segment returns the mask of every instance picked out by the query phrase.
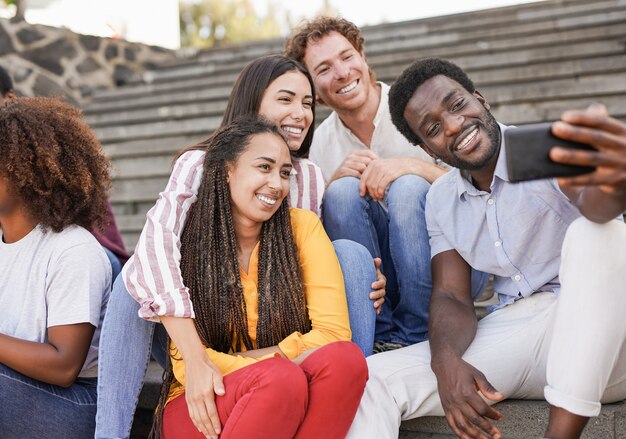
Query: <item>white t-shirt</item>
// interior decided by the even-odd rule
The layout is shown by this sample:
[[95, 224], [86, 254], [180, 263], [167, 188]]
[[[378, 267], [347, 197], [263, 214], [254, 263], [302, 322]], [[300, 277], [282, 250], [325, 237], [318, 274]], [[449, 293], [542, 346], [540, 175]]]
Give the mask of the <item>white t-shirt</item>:
[[43, 343], [47, 341], [47, 327], [88, 322], [96, 328], [86, 360], [79, 376], [84, 377], [97, 376], [98, 345], [101, 326], [111, 286], [111, 266], [102, 248], [90, 232], [79, 226], [70, 226], [58, 234], [48, 230], [45, 234], [39, 226], [17, 242], [9, 244], [4, 243], [0, 232], [0, 333], [26, 340]]
[[330, 180], [332, 176], [347, 156], [354, 150], [370, 150], [382, 158], [401, 156], [406, 157], [416, 157], [431, 163], [435, 163], [434, 159], [427, 154], [421, 147], [413, 145], [396, 129], [391, 119], [388, 103], [388, 95], [390, 87], [386, 83], [378, 82], [381, 88], [381, 100], [373, 122], [375, 127], [370, 147], [366, 146], [349, 128], [344, 125], [335, 111], [316, 129], [310, 151], [309, 158], [320, 167], [326, 181]]

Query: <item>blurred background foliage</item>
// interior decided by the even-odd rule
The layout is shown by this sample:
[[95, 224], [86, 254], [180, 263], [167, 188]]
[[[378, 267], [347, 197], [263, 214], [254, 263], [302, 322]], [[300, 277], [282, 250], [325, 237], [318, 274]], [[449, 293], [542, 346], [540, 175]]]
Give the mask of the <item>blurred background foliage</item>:
[[[293, 17], [277, 3], [269, 2], [265, 13], [261, 14], [256, 10], [253, 0], [181, 0], [179, 5], [180, 15], [181, 47], [196, 47], [200, 48], [215, 46], [226, 43], [273, 38], [286, 35], [290, 29], [299, 24], [303, 17]], [[331, 5], [330, 0], [326, 0], [317, 15], [336, 15], [336, 9]]]

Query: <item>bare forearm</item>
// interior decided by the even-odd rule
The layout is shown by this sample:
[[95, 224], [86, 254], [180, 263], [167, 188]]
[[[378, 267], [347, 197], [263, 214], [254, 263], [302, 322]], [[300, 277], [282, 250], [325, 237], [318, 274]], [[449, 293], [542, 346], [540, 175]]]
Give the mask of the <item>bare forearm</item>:
[[407, 158], [411, 171], [411, 173], [420, 176], [426, 180], [431, 184], [439, 177], [445, 174], [447, 171], [443, 169], [432, 163], [427, 162], [420, 159], [414, 158]]
[[189, 318], [167, 317], [162, 316], [160, 321], [165, 327], [169, 336], [185, 361], [192, 361], [196, 358], [203, 358], [207, 356], [206, 352], [195, 326], [193, 319]]
[[438, 368], [444, 367], [450, 357], [460, 358], [474, 339], [476, 333], [477, 321], [474, 309], [466, 304], [452, 298], [444, 297], [433, 297], [430, 308], [429, 325], [429, 334], [431, 353], [431, 364], [436, 374]]
[[278, 353], [283, 357], [286, 357], [279, 348], [278, 346], [272, 346], [265, 348], [257, 349], [240, 352], [236, 354], [244, 357], [255, 358], [261, 358], [265, 356]]
[[598, 223], [605, 223], [615, 218], [626, 210], [626, 191], [619, 193], [608, 193], [601, 190], [597, 187], [589, 187], [583, 188], [575, 201], [582, 215], [591, 221]]
[[67, 387], [73, 384], [80, 371], [85, 360], [82, 355], [82, 361], [78, 361], [58, 348], [48, 343], [41, 343], [24, 340], [6, 335], [0, 333], [0, 363], [5, 365], [29, 377], [47, 383]]

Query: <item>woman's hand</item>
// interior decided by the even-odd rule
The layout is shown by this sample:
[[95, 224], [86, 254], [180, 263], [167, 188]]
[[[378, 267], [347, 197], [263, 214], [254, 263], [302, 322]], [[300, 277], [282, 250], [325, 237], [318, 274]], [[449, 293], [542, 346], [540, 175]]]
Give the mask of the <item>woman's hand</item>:
[[177, 348], [182, 358], [184, 365], [184, 377], [176, 377], [185, 387], [185, 395], [190, 417], [197, 429], [208, 438], [217, 438], [221, 431], [221, 425], [215, 402], [215, 394], [224, 395], [225, 391], [220, 371], [210, 359], [199, 337], [192, 318], [184, 318], [161, 316], [161, 320], [174, 344]]
[[376, 279], [371, 285], [372, 291], [369, 296], [374, 302], [373, 306], [376, 310], [376, 314], [380, 314], [385, 299], [386, 291], [385, 289], [386, 285], [386, 279], [385, 275], [381, 272], [380, 268], [381, 262], [382, 262], [380, 258], [374, 258], [374, 261], [376, 269]]
[[222, 375], [218, 368], [210, 361], [207, 354], [203, 351], [203, 356], [198, 356], [197, 358], [185, 360], [185, 396], [191, 420], [199, 431], [209, 438], [217, 438], [221, 431], [221, 425], [215, 401], [215, 394], [220, 395], [224, 395], [225, 391], [222, 379]]

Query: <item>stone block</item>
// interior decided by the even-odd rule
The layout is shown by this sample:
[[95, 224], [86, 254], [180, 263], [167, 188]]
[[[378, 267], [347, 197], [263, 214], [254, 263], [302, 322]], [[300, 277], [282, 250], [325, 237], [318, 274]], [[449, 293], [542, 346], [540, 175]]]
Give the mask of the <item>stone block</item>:
[[99, 49], [101, 42], [101, 38], [95, 36], [87, 35], [79, 35], [79, 41], [83, 48], [89, 51], [96, 51]]
[[0, 24], [0, 56], [16, 52], [12, 41], [11, 37], [2, 24]]
[[13, 79], [15, 83], [20, 83], [28, 79], [33, 72], [33, 69], [26, 67], [19, 67], [14, 71], [13, 75]]
[[84, 74], [93, 72], [102, 68], [98, 63], [93, 57], [89, 56], [79, 64], [76, 68], [76, 69], [79, 73]]
[[133, 71], [125, 64], [117, 64], [114, 69], [113, 78], [114, 83], [118, 86], [121, 86], [129, 82], [133, 75]]
[[61, 38], [49, 44], [44, 46], [22, 52], [22, 56], [35, 64], [59, 76], [62, 76], [64, 72], [64, 68], [60, 61], [64, 58], [73, 59], [78, 53], [75, 47], [66, 39]]
[[131, 61], [132, 62], [136, 60], [136, 55], [135, 51], [131, 48], [130, 47], [126, 47], [125, 49], [124, 47], [124, 57], [127, 61]]
[[65, 90], [58, 84], [48, 77], [42, 74], [38, 74], [36, 78], [34, 87], [33, 88], [34, 94], [37, 96], [65, 96], [66, 94]]
[[22, 44], [27, 45], [45, 38], [45, 36], [33, 28], [24, 28], [20, 30], [16, 34], [18, 39]]
[[111, 42], [110, 41], [104, 52], [105, 57], [108, 61], [118, 56], [119, 51], [118, 46]]

